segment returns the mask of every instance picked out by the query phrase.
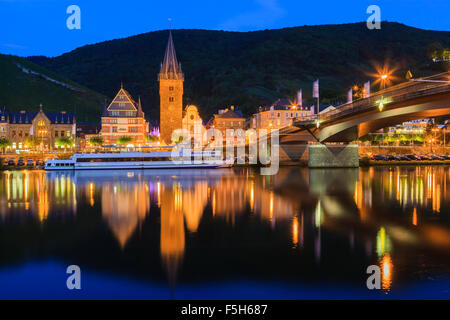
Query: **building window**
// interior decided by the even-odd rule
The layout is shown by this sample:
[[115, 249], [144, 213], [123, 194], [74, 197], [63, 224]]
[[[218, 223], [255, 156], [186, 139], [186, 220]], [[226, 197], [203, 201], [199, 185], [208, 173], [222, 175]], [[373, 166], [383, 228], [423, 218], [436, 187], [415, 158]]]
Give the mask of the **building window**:
[[277, 113], [277, 117], [280, 118], [281, 114], [279, 113]]
[[117, 133], [117, 127], [112, 127], [112, 131], [113, 133]]
[[64, 131], [61, 131], [61, 137], [64, 137]]
[[173, 97], [169, 97], [169, 102], [173, 102], [174, 100], [174, 98]]
[[174, 91], [174, 87], [172, 86], [170, 86], [169, 89], [169, 91]]
[[55, 137], [58, 137], [58, 132], [59, 131], [55, 130]]

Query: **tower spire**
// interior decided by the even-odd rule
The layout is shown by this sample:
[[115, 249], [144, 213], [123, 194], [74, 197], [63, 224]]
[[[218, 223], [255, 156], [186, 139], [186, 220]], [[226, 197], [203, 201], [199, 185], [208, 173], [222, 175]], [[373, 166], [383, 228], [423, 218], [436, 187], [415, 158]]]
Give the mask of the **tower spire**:
[[173, 42], [172, 33], [170, 29], [169, 33], [169, 37], [163, 62], [161, 66], [159, 77], [165, 79], [177, 79], [184, 80], [184, 75], [181, 69], [181, 65], [178, 61], [176, 56], [175, 47]]
[[139, 95], [138, 102], [138, 113], [137, 113], [139, 117], [142, 117], [143, 115], [142, 107], [141, 103], [141, 99]]

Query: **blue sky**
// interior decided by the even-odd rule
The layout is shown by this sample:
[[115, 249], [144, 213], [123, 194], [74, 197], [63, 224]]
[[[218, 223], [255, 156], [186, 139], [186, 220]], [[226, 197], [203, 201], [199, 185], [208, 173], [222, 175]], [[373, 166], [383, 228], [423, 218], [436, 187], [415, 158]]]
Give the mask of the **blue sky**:
[[[366, 21], [368, 17], [366, 10], [369, 5], [376, 4], [381, 8], [381, 20], [394, 21], [424, 29], [450, 31], [450, 0], [288, 0], [128, 0], [119, 1], [113, 0], [0, 0], [0, 53], [21, 55], [19, 56], [38, 55], [56, 56], [84, 45], [169, 28], [168, 18], [172, 18], [171, 26], [175, 29], [186, 28], [241, 31], [246, 31], [308, 25], [345, 23]], [[69, 16], [66, 12], [67, 7], [74, 4], [81, 8], [81, 30], [69, 30], [66, 26], [66, 20]]]

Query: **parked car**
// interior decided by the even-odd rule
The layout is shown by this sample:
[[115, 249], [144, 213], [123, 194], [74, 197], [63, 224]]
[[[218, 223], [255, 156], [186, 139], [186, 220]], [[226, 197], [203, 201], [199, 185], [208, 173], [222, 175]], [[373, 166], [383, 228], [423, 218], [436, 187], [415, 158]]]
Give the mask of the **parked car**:
[[23, 157], [20, 157], [17, 164], [19, 165], [17, 166], [24, 166], [25, 165], [25, 161]]
[[450, 155], [443, 155], [442, 158], [446, 160], [450, 160]]
[[27, 162], [27, 166], [29, 167], [33, 167], [34, 165], [34, 161], [32, 159], [28, 159]]
[[374, 160], [381, 161], [387, 161], [388, 159], [383, 155], [373, 155], [372, 159]]
[[37, 159], [36, 162], [36, 167], [41, 167], [45, 165], [45, 162], [43, 160], [39, 159]]
[[9, 159], [8, 162], [8, 166], [15, 166], [15, 160], [13, 159]]
[[402, 161], [411, 161], [411, 159], [406, 156], [400, 155], [402, 156], [398, 156], [398, 158]]
[[420, 158], [413, 154], [410, 154], [405, 156], [410, 160], [420, 160]]
[[393, 161], [397, 160], [395, 156], [388, 154], [387, 153], [386, 157], [388, 161]]

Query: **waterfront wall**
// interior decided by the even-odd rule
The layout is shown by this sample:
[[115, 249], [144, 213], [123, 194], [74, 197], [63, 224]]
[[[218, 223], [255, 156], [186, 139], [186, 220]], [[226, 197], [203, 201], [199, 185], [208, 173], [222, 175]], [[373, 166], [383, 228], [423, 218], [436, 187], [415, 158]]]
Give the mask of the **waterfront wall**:
[[315, 145], [309, 145], [309, 155], [308, 166], [312, 168], [346, 168], [359, 167], [359, 162], [358, 145], [354, 144], [342, 145], [332, 145], [319, 144]]
[[410, 154], [415, 154], [424, 155], [432, 153], [439, 154], [443, 154], [450, 153], [450, 146], [445, 147], [441, 146], [433, 146], [431, 149], [430, 146], [359, 146], [359, 155], [379, 154], [405, 155]]

